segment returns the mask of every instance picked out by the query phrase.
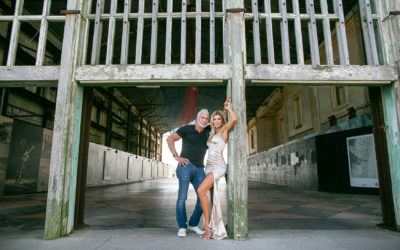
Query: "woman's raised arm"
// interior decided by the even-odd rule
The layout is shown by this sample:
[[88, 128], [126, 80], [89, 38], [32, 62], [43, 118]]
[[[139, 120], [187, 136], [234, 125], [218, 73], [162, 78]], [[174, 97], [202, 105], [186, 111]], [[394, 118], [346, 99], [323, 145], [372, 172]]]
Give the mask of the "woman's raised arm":
[[229, 120], [222, 128], [221, 135], [222, 135], [225, 142], [228, 140], [228, 136], [229, 132], [233, 127], [237, 120], [237, 116], [236, 115], [232, 109], [228, 100], [224, 103], [224, 107], [229, 113]]

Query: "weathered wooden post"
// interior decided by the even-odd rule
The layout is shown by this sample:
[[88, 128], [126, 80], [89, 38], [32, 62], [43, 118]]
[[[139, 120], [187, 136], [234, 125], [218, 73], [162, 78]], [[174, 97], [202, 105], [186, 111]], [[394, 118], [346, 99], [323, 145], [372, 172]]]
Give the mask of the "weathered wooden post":
[[238, 122], [230, 134], [228, 150], [229, 159], [228, 166], [229, 167], [228, 174], [228, 234], [236, 240], [245, 240], [248, 235], [248, 210], [247, 206], [248, 202], [248, 173], [246, 159], [246, 148], [247, 144], [246, 131], [246, 113], [245, 90], [244, 68], [245, 62], [245, 44], [244, 21], [244, 9], [243, 0], [232, 0], [226, 2], [227, 48], [228, 48], [229, 62], [231, 66], [232, 77], [228, 84], [232, 84], [228, 88], [228, 93], [231, 92], [232, 106], [238, 118]]
[[82, 18], [80, 14], [84, 1], [78, 0], [68, 0], [65, 22], [64, 36], [62, 49], [56, 106], [50, 168], [46, 215], [45, 230], [44, 239], [54, 239], [71, 233], [73, 228], [76, 184], [80, 130], [83, 89], [74, 79], [75, 67], [78, 62], [79, 37], [81, 32]]
[[[400, 230], [400, 146], [400, 79], [388, 86], [382, 87], [382, 103], [386, 128], [386, 136], [388, 148], [389, 161], [392, 185], [393, 199], [397, 230]], [[381, 40], [383, 44], [383, 56], [385, 64], [398, 67], [400, 74], [400, 17], [396, 14], [400, 9], [400, 1], [384, 0], [379, 1], [375, 1], [377, 12], [380, 14], [382, 22], [381, 36]], [[365, 0], [365, 10], [367, 14], [371, 7], [369, 1]]]

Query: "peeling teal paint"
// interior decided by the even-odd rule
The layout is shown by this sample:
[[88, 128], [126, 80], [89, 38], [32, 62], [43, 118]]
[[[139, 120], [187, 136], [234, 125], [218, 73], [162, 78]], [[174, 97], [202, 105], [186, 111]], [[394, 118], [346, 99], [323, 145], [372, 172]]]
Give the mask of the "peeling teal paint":
[[396, 222], [398, 228], [400, 228], [400, 148], [399, 125], [399, 114], [396, 108], [396, 102], [395, 95], [394, 90], [395, 84], [400, 84], [398, 82], [386, 87], [382, 87], [382, 102], [384, 114], [386, 128], [387, 148], [388, 146], [389, 161], [392, 185], [393, 199]]
[[76, 192], [78, 160], [79, 154], [80, 135], [81, 121], [82, 111], [83, 95], [84, 87], [78, 85], [77, 87], [75, 113], [73, 133], [74, 137], [73, 136], [72, 148], [71, 153], [72, 151], [71, 168], [70, 184], [69, 197], [69, 207], [67, 229], [67, 234], [71, 233], [73, 229], [74, 217]]

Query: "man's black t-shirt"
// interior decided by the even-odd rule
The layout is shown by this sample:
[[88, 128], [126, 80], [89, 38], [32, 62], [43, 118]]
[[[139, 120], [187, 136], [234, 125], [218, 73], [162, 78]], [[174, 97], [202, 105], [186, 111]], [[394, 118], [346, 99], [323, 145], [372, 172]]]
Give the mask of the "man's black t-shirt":
[[209, 134], [211, 129], [209, 125], [200, 133], [195, 129], [195, 125], [187, 125], [178, 129], [176, 132], [182, 139], [182, 150], [180, 156], [189, 159], [190, 163], [198, 167], [204, 167], [204, 158], [207, 148], [207, 142]]

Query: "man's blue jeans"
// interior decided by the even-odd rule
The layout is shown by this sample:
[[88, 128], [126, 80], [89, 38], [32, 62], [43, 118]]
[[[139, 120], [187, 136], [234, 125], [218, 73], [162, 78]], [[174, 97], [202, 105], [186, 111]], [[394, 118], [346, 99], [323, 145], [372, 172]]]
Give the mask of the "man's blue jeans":
[[179, 186], [178, 197], [176, 207], [176, 216], [179, 228], [187, 228], [186, 224], [187, 220], [186, 208], [185, 203], [187, 199], [187, 195], [189, 186], [189, 182], [192, 184], [196, 192], [197, 197], [197, 201], [192, 215], [189, 222], [189, 226], [193, 227], [198, 225], [200, 218], [202, 214], [202, 211], [199, 198], [198, 199], [197, 189], [203, 181], [205, 177], [204, 169], [191, 164], [187, 164], [189, 165], [183, 166], [178, 165], [176, 172], [177, 176], [179, 180]]

